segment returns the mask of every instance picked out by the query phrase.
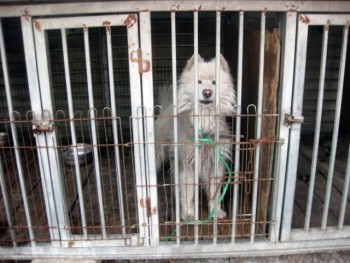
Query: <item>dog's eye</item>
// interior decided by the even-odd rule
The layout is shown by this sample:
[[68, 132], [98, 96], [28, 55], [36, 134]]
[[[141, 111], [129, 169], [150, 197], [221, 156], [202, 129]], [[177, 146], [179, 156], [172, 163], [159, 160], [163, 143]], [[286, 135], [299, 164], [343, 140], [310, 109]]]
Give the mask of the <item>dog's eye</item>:
[[213, 79], [212, 84], [215, 85], [216, 83], [215, 79], [214, 81]]
[[201, 84], [203, 82], [200, 80], [198, 80], [198, 84]]

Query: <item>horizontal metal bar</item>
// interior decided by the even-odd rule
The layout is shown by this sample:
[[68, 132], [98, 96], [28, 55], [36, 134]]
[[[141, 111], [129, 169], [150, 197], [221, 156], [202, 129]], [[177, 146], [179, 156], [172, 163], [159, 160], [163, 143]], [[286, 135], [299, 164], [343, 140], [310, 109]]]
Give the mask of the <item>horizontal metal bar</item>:
[[33, 21], [34, 27], [38, 31], [54, 29], [82, 28], [94, 27], [111, 26], [111, 25], [116, 26], [126, 26], [127, 24], [128, 15], [112, 15], [108, 16], [89, 16], [69, 18], [64, 19], [60, 18], [38, 19]]
[[308, 26], [317, 25], [325, 25], [326, 23], [329, 25], [346, 25], [350, 19], [350, 15], [335, 15], [319, 14], [315, 14], [311, 15], [307, 14], [308, 15], [301, 15], [299, 18], [301, 23], [307, 24]]
[[139, 3], [136, 1], [102, 2], [76, 3], [47, 4], [25, 5], [17, 5], [1, 6], [0, 13], [0, 17], [9, 17], [27, 15], [33, 16], [79, 14], [85, 13], [86, 14], [111, 13], [116, 12], [139, 12], [144, 10], [153, 11], [192, 11], [196, 10], [205, 11], [221, 10], [230, 11], [280, 11], [285, 12], [289, 11], [308, 12], [343, 12], [350, 9], [350, 2], [346, 1], [256, 1], [252, 0], [248, 1], [242, 1], [238, 0], [232, 1], [169, 1], [143, 1]]
[[350, 226], [347, 226], [340, 230], [336, 227], [327, 227], [324, 231], [320, 228], [310, 228], [308, 232], [305, 232], [304, 229], [297, 229], [292, 231], [290, 236], [291, 240], [298, 241], [304, 241], [315, 242], [319, 240], [333, 239], [333, 241], [337, 239], [347, 238], [348, 240], [350, 237]]
[[346, 249], [350, 246], [350, 239], [339, 239], [337, 240], [316, 240], [311, 242], [303, 241], [298, 242], [294, 241], [281, 243], [272, 243], [269, 241], [257, 241], [252, 244], [245, 242], [238, 241], [234, 244], [226, 243], [222, 243], [215, 245], [207, 242], [199, 246], [195, 246], [190, 242], [183, 242], [182, 246], [174, 245], [167, 245], [159, 247], [136, 246], [124, 247], [105, 246], [103, 247], [72, 247], [68, 249], [60, 247], [49, 247], [44, 243], [34, 248], [26, 247], [19, 247], [14, 249], [10, 248], [0, 248], [0, 258], [9, 259], [20, 259], [39, 258], [43, 257], [48, 258], [61, 258], [65, 257], [73, 259], [102, 259], [139, 259], [167, 257], [168, 258], [212, 258], [225, 256], [225, 257], [270, 256], [285, 254], [290, 254], [312, 252], [320, 251], [324, 252], [333, 250]]

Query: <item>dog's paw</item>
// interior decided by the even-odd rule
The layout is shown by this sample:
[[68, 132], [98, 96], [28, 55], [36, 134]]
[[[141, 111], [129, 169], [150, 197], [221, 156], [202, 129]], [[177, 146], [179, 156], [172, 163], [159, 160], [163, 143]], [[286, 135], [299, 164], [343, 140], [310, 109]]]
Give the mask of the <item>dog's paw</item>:
[[184, 221], [189, 221], [194, 220], [194, 217], [195, 219], [194, 213], [182, 213], [181, 215], [181, 219]]
[[218, 219], [222, 219], [226, 217], [227, 215], [225, 211], [220, 209], [219, 208], [216, 212], [217, 216]]

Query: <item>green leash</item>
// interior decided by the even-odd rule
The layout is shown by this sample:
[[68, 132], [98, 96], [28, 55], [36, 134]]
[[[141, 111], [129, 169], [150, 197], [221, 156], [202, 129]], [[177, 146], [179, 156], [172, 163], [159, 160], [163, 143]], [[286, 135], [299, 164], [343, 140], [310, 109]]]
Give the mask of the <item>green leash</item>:
[[[226, 182], [222, 193], [219, 199], [218, 204], [220, 204], [224, 198], [226, 194], [230, 181], [231, 183], [232, 172], [227, 162], [224, 158], [221, 152], [221, 150], [219, 150], [219, 160], [222, 161], [229, 175], [227, 182]], [[200, 220], [199, 219], [198, 224], [204, 224], [208, 222], [213, 219], [215, 212], [213, 208], [208, 218], [205, 220]], [[198, 142], [203, 143], [213, 143], [213, 140], [209, 138], [205, 135], [205, 137], [203, 138], [198, 138]], [[177, 231], [176, 227], [170, 234], [166, 240], [170, 241]], [[191, 221], [182, 222], [180, 225], [194, 225], [196, 221], [191, 220]], [[193, 142], [194, 142], [194, 138], [192, 137], [189, 139]]]

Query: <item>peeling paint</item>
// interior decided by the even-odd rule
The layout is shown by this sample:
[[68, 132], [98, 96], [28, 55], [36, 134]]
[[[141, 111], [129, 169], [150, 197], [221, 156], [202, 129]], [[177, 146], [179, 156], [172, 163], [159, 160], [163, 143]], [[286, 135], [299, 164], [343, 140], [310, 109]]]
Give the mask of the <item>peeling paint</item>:
[[86, 32], [88, 29], [87, 25], [85, 24], [82, 25], [83, 27], [84, 32]]
[[146, 60], [145, 60], [143, 61], [142, 62], [142, 72], [149, 72], [151, 68], [150, 61]]
[[227, 8], [221, 5], [219, 5], [217, 9], [217, 11], [225, 11], [226, 9]]
[[138, 10], [141, 12], [149, 12], [149, 9], [141, 9], [143, 10]]
[[35, 20], [34, 23], [35, 28], [40, 32], [42, 31], [41, 24], [39, 20]]
[[136, 24], [137, 20], [137, 16], [134, 14], [129, 14], [127, 18], [125, 19], [124, 24], [127, 28], [130, 28]]
[[193, 10], [195, 12], [199, 12], [201, 10], [201, 6], [200, 4], [198, 8]]
[[171, 12], [175, 12], [180, 8], [180, 4], [173, 4], [170, 9]]
[[68, 247], [74, 247], [75, 242], [71, 240], [69, 240], [68, 243]]
[[22, 16], [30, 16], [28, 8], [23, 9], [25, 10], [21, 10]]
[[299, 8], [300, 7], [294, 4], [289, 4], [291, 5], [286, 5], [286, 7], [287, 11], [294, 12], [298, 11]]
[[137, 49], [139, 50], [131, 51], [130, 54], [130, 62], [134, 62], [138, 63], [139, 68], [139, 72], [140, 74], [148, 72], [151, 70], [151, 64], [149, 60], [142, 60], [142, 54], [141, 49]]
[[301, 15], [300, 17], [300, 21], [303, 23], [308, 24], [311, 22], [308, 16], [306, 14], [305, 16]]
[[111, 22], [106, 20], [107, 21], [103, 21], [102, 25], [105, 26], [108, 33], [111, 34]]
[[329, 31], [329, 27], [331, 23], [330, 19], [329, 21], [328, 19], [327, 22], [325, 26], [325, 30], [328, 31]]

